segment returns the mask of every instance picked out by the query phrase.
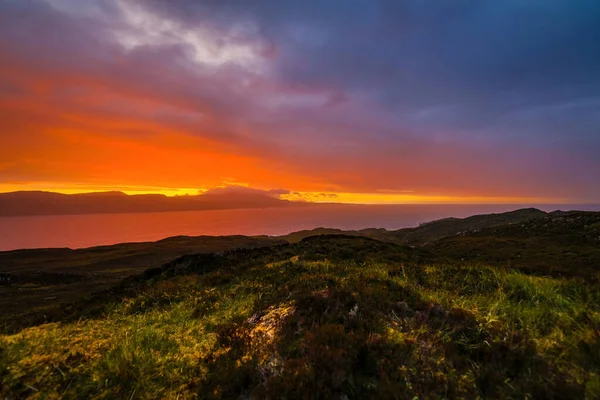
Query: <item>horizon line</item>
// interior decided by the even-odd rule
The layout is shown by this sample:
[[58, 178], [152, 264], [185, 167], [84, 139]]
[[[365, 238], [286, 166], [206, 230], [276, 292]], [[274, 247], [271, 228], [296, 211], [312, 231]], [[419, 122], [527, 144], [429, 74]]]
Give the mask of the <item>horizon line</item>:
[[[478, 205], [599, 205], [600, 201], [553, 198], [548, 198], [525, 196], [454, 196], [427, 194], [423, 195], [409, 194], [405, 191], [401, 193], [368, 193], [334, 192], [325, 193], [321, 192], [289, 192], [284, 194], [270, 195], [268, 190], [256, 189], [245, 186], [230, 185], [210, 189], [233, 189], [233, 191], [222, 193], [232, 196], [252, 193], [275, 199], [301, 204], [374, 205]], [[167, 192], [159, 190], [137, 190], [117, 189], [107, 190], [65, 189], [28, 189], [0, 191], [0, 195], [19, 193], [42, 193], [66, 195], [105, 194], [120, 194], [127, 196], [152, 195], [163, 196], [167, 198], [200, 197], [211, 193], [209, 189], [193, 189], [196, 193], [184, 192], [178, 192], [179, 189], [167, 189]], [[235, 190], [240, 190], [236, 194]]]

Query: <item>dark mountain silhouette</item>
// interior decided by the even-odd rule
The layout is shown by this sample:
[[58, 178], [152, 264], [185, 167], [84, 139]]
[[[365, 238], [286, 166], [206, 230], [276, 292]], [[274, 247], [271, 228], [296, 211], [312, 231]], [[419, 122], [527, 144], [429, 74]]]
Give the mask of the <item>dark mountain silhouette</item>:
[[80, 214], [113, 213], [152, 212], [205, 210], [281, 207], [292, 204], [288, 201], [275, 198], [273, 192], [240, 188], [233, 190], [212, 190], [200, 195], [169, 197], [159, 194], [128, 195], [121, 192], [104, 192], [68, 195], [50, 192], [36, 191], [26, 191], [6, 193], [0, 193], [0, 216], [53, 215]]

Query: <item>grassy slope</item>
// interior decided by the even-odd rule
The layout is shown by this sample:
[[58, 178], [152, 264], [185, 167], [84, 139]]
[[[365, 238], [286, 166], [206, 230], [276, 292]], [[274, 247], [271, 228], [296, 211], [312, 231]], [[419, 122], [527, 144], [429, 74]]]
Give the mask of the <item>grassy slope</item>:
[[20, 250], [0, 252], [0, 272], [11, 272], [15, 274], [34, 273], [40, 271], [62, 273], [115, 273], [127, 276], [145, 269], [161, 265], [178, 257], [186, 254], [209, 253], [245, 247], [258, 247], [278, 243], [285, 243], [281, 239], [265, 237], [251, 237], [238, 235], [236, 236], [199, 236], [195, 237], [183, 236], [173, 237], [154, 242], [129, 243], [72, 250], [67, 248]]
[[546, 216], [546, 212], [533, 208], [527, 208], [504, 213], [476, 215], [465, 218], [447, 218], [422, 224], [418, 227], [414, 228], [407, 228], [383, 234], [375, 238], [416, 246], [422, 246], [436, 241], [442, 238], [492, 227], [515, 224], [537, 219]]
[[458, 260], [467, 260], [491, 263], [495, 265], [509, 265], [527, 273], [576, 276], [595, 281], [600, 283], [600, 212], [553, 212], [542, 217], [528, 220], [518, 223], [485, 228], [472, 232], [446, 237], [424, 246], [440, 256]]
[[[179, 236], [155, 242], [121, 244], [112, 246], [102, 246], [78, 250], [64, 249], [41, 249], [0, 252], [0, 277], [5, 277], [4, 282], [0, 282], [0, 328], [15, 327], [26, 325], [38, 319], [40, 314], [50, 314], [56, 308], [63, 304], [82, 300], [91, 293], [114, 286], [127, 276], [138, 274], [146, 269], [159, 266], [185, 254], [209, 253], [241, 248], [261, 247], [285, 242], [279, 239], [263, 237], [228, 236], [216, 237], [203, 236], [197, 237], [189, 237]], [[5, 281], [10, 278], [10, 285]]]
[[433, 243], [445, 237], [474, 232], [487, 228], [521, 223], [545, 217], [547, 213], [534, 208], [527, 208], [504, 213], [475, 215], [467, 218], [447, 218], [426, 223], [413, 228], [405, 228], [393, 231], [380, 228], [370, 228], [358, 230], [345, 231], [331, 228], [319, 228], [291, 233], [281, 238], [293, 243], [308, 237], [317, 235], [340, 234], [369, 237], [375, 239], [404, 245], [421, 246]]
[[546, 213], [536, 209], [523, 209], [505, 213], [478, 215], [462, 219], [448, 218], [423, 224], [418, 227], [389, 231], [382, 229], [366, 229], [358, 231], [344, 231], [320, 228], [310, 231], [301, 231], [282, 237], [293, 242], [312, 235], [341, 233], [369, 237], [379, 240], [428, 250], [438, 259], [446, 261], [475, 261], [497, 266], [509, 266], [528, 274], [563, 276], [577, 276], [600, 282], [600, 212], [586, 212], [578, 211]]
[[597, 398], [600, 394], [600, 291], [597, 284], [572, 278], [528, 276], [515, 270], [478, 264], [435, 261], [429, 252], [359, 237], [343, 236], [319, 236], [294, 244], [251, 250], [239, 250], [217, 255], [187, 256], [124, 282], [120, 287], [91, 299], [84, 309], [67, 311], [62, 321], [30, 328], [0, 338], [0, 393], [6, 396], [132, 398], [299, 398], [409, 398], [472, 397]]

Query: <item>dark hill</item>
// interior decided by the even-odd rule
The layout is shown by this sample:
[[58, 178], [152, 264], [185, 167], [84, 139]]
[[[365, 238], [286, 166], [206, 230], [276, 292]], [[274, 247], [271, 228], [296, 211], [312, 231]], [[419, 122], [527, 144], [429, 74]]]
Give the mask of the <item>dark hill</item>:
[[600, 212], [586, 212], [576, 211], [566, 212], [556, 211], [542, 216], [511, 224], [488, 227], [443, 238], [424, 246], [439, 255], [455, 259], [476, 261], [506, 265], [519, 268], [524, 271], [546, 274], [565, 274], [571, 276], [583, 276], [598, 280], [600, 271]]
[[380, 228], [370, 228], [358, 230], [349, 230], [345, 231], [338, 229], [320, 227], [312, 230], [305, 230], [292, 233], [281, 237], [289, 242], [295, 242], [307, 237], [318, 235], [338, 234], [370, 237], [378, 240], [413, 246], [421, 246], [429, 244], [442, 238], [476, 231], [486, 228], [504, 225], [515, 224], [546, 216], [546, 212], [533, 208], [528, 208], [502, 213], [477, 215], [465, 218], [447, 218], [425, 223], [413, 228], [405, 228], [393, 231]]
[[445, 237], [471, 232], [475, 232], [481, 229], [504, 225], [516, 224], [546, 216], [546, 212], [533, 208], [527, 208], [504, 213], [477, 215], [461, 219], [457, 218], [448, 218], [425, 223], [415, 228], [402, 229], [390, 232], [384, 236], [389, 240], [400, 243], [419, 246], [430, 243]]

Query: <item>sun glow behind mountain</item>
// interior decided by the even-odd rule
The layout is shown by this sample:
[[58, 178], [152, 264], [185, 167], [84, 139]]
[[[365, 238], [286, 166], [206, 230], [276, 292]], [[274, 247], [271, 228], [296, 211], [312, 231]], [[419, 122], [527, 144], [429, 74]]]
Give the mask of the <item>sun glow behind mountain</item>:
[[[341, 193], [309, 192], [294, 192], [284, 191], [285, 193], [277, 194], [276, 198], [293, 202], [328, 203], [361, 204], [377, 204], [381, 205], [390, 204], [522, 204], [568, 204], [568, 199], [525, 197], [511, 197], [443, 196], [437, 195], [422, 196], [406, 193]], [[40, 191], [64, 194], [77, 194], [111, 192], [115, 191], [130, 195], [158, 194], [170, 197], [201, 195], [215, 188], [175, 188], [141, 187], [84, 187], [79, 186], [63, 187], [51, 183], [45, 184], [36, 183], [32, 185], [23, 185], [13, 186], [0, 184], [0, 193], [7, 193], [21, 191]], [[240, 186], [222, 186], [222, 188], [236, 188]]]

